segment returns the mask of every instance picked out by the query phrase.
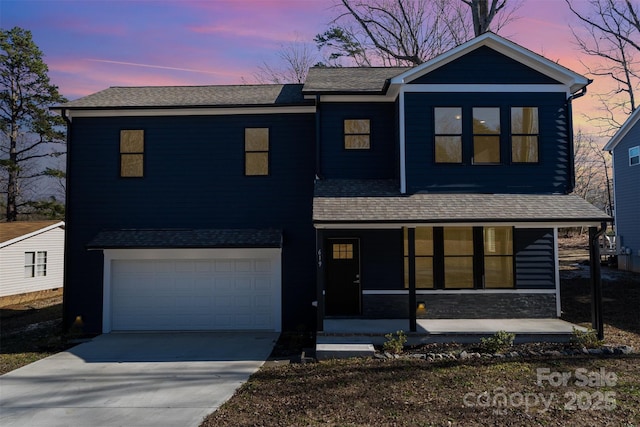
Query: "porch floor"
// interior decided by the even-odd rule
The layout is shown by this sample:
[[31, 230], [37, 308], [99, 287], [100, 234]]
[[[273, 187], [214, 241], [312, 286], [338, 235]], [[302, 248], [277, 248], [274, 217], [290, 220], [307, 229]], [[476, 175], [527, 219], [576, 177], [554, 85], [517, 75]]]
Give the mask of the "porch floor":
[[385, 334], [402, 330], [407, 334], [409, 344], [437, 342], [479, 342], [482, 337], [490, 336], [501, 330], [516, 334], [515, 342], [564, 342], [569, 341], [575, 327], [584, 331], [584, 328], [560, 319], [542, 318], [514, 318], [510, 319], [417, 319], [417, 332], [409, 332], [409, 319], [324, 319], [324, 330], [318, 332], [318, 343], [365, 343], [380, 344], [386, 341]]

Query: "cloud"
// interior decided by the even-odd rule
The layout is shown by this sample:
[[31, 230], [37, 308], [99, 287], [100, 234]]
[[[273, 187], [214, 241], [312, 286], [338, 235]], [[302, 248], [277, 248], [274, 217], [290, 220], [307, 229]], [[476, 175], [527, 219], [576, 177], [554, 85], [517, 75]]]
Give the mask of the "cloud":
[[168, 70], [177, 71], [181, 71], [197, 73], [210, 74], [218, 75], [225, 74], [217, 71], [203, 70], [184, 68], [166, 66], [147, 64], [136, 63], [120, 61], [109, 60], [99, 59], [87, 59], [87, 61], [97, 62], [104, 63], [129, 66], [148, 68]]

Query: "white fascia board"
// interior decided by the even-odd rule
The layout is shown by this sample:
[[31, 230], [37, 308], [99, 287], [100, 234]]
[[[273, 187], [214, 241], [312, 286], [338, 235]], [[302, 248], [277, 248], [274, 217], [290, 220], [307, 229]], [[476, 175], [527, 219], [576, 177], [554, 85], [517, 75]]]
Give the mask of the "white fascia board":
[[529, 92], [538, 93], [566, 93], [568, 97], [571, 94], [566, 86], [562, 85], [524, 84], [416, 84], [414, 85], [407, 85], [402, 87], [401, 92], [408, 93], [414, 92], [419, 93], [440, 93], [444, 92], [457, 93], [501, 92], [516, 93], [525, 93]]
[[571, 227], [600, 227], [601, 222], [583, 221], [575, 220], [577, 221], [549, 222], [493, 222], [489, 221], [477, 222], [446, 222], [424, 223], [409, 222], [405, 223], [318, 223], [314, 224], [314, 228], [323, 230], [366, 229], [400, 229], [405, 227], [409, 228], [426, 227], [462, 227], [495, 226], [505, 226], [519, 228], [551, 228], [558, 227], [562, 228]]
[[444, 53], [421, 65], [393, 78], [390, 82], [397, 84], [408, 83], [428, 73], [449, 63], [482, 46], [487, 46], [498, 52], [519, 62], [526, 66], [566, 85], [570, 92], [574, 93], [589, 84], [589, 79], [510, 41], [492, 33], [486, 33]]
[[288, 106], [286, 107], [251, 107], [229, 108], [171, 108], [125, 109], [78, 109], [66, 110], [69, 119], [84, 117], [153, 117], [176, 116], [209, 116], [232, 115], [250, 115], [273, 114], [314, 114], [316, 106]]
[[282, 252], [282, 248], [169, 248], [165, 249], [104, 249], [103, 252], [106, 258], [113, 260], [145, 260], [168, 259], [238, 259], [262, 257], [279, 257]]
[[[393, 102], [397, 99], [401, 86], [396, 84], [391, 84], [385, 94], [367, 94], [366, 92], [349, 94], [320, 94], [320, 102], [328, 102], [345, 103], [349, 102], [358, 103], [367, 102], [384, 103]], [[313, 94], [311, 95], [305, 95], [304, 98], [308, 100], [315, 100], [317, 95]]]
[[56, 228], [65, 226], [65, 223], [62, 221], [51, 225], [26, 234], [22, 235], [10, 240], [0, 243], [0, 248], [12, 245], [13, 244], [32, 237], [43, 233]]
[[620, 128], [603, 148], [604, 151], [612, 151], [634, 126], [640, 119], [640, 108], [638, 108], [630, 115]]

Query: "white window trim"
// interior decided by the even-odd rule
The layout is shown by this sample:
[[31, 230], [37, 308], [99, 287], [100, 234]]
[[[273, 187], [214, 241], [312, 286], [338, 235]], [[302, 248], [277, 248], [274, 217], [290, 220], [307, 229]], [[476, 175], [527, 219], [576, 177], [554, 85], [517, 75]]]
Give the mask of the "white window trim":
[[[640, 146], [629, 147], [629, 166], [635, 166], [640, 165]], [[638, 162], [634, 164], [632, 162], [632, 158], [636, 158], [634, 157], [638, 157]], [[632, 155], [632, 151], [636, 149], [637, 153], [636, 155]]]

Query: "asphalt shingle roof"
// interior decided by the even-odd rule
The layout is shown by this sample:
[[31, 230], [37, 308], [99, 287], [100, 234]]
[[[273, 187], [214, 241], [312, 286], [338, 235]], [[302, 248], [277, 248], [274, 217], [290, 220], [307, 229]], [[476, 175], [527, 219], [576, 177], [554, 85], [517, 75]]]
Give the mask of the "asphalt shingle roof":
[[302, 84], [278, 84], [276, 85], [242, 85], [220, 86], [159, 86], [137, 87], [112, 87], [76, 100], [57, 106], [56, 108], [80, 109], [85, 108], [133, 108], [156, 107], [215, 107], [277, 105], [289, 105], [306, 104], [310, 103], [304, 100], [301, 90]]
[[0, 244], [37, 231], [56, 224], [60, 224], [64, 227], [64, 223], [59, 220], [49, 220], [45, 221], [21, 221], [0, 223]]
[[459, 194], [419, 193], [411, 195], [400, 194], [397, 184], [391, 181], [337, 180], [325, 180], [316, 183], [313, 207], [313, 220], [317, 223], [371, 223], [382, 222], [403, 223], [422, 222], [426, 223], [497, 222], [554, 222], [565, 223], [589, 221], [599, 222], [610, 221], [611, 217], [576, 195], [536, 194]]
[[303, 89], [304, 94], [323, 93], [348, 93], [352, 92], [363, 93], [382, 93], [386, 86], [388, 80], [410, 69], [406, 67], [343, 67], [338, 68], [320, 67], [314, 67], [309, 70]]
[[87, 246], [88, 249], [105, 249], [126, 248], [130, 249], [157, 248], [278, 248], [282, 246], [282, 231], [273, 229], [124, 229], [122, 230], [110, 230], [99, 232]]

